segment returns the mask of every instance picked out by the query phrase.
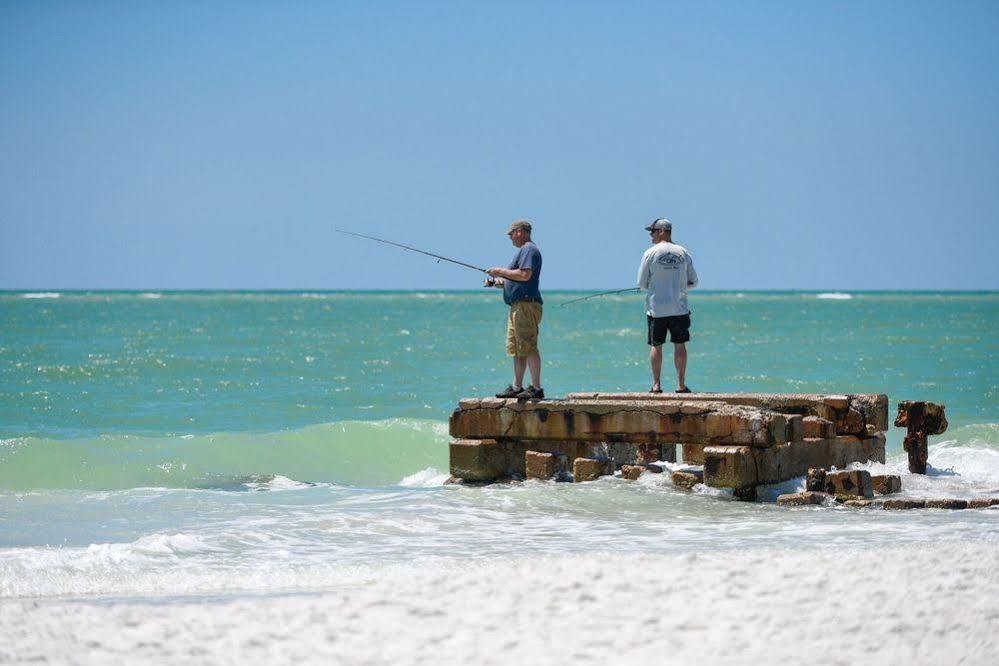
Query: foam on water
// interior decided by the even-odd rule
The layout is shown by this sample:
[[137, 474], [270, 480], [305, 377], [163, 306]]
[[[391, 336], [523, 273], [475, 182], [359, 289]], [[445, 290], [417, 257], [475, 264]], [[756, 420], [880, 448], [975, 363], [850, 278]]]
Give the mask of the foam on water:
[[25, 293], [21, 296], [26, 299], [53, 299], [60, 298], [61, 294], [57, 292], [28, 292], [30, 293]]
[[852, 294], [840, 292], [829, 292], [827, 293], [820, 293], [815, 296], [817, 299], [840, 300], [849, 300], [853, 298]]

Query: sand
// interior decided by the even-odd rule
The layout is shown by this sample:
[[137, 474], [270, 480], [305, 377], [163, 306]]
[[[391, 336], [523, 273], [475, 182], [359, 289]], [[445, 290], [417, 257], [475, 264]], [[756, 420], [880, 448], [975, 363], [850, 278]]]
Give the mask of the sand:
[[882, 549], [807, 551], [757, 550], [703, 554], [618, 556], [599, 554], [463, 562], [444, 570], [414, 566], [359, 585], [324, 592], [206, 599], [10, 599], [0, 602], [0, 661], [33, 661], [82, 664], [133, 663], [235, 664], [239, 663], [434, 664], [585, 664], [680, 663], [926, 664], [999, 664], [999, 549], [993, 543], [943, 544]]

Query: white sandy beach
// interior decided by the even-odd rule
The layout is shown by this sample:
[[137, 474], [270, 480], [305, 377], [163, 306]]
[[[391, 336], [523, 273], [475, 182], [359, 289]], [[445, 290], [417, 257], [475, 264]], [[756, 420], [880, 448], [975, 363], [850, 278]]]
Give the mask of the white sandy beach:
[[919, 664], [999, 664], [999, 551], [993, 543], [947, 544], [842, 551], [833, 546], [823, 552], [760, 550], [730, 553], [620, 556], [586, 555], [470, 563], [445, 571], [398, 571], [363, 585], [323, 593], [217, 599], [145, 600], [58, 599], [10, 600], [0, 603], [0, 661], [86, 664], [131, 663], [237, 664], [251, 660], [271, 663], [406, 664], [716, 663]]

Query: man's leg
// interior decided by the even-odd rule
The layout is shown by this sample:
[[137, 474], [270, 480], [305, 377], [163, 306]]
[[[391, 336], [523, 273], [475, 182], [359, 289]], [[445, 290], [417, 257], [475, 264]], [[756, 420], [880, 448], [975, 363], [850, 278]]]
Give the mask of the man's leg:
[[[685, 380], [685, 373], [687, 361], [687, 351], [684, 343], [674, 343], [674, 364], [676, 369], [678, 381], [678, 390], [682, 391], [686, 389]], [[660, 367], [661, 365], [661, 354], [660, 356]]]
[[[532, 385], [536, 388], [542, 388], [541, 379], [541, 358], [539, 350], [536, 349], [524, 358], [529, 369], [532, 381]], [[523, 370], [521, 370], [521, 377], [523, 377]]]
[[529, 357], [523, 356], [513, 356], [514, 378], [513, 388], [523, 388], [523, 380]]
[[661, 390], [662, 349], [662, 345], [655, 345], [650, 347], [650, 353], [649, 357], [653, 381], [652, 390]]

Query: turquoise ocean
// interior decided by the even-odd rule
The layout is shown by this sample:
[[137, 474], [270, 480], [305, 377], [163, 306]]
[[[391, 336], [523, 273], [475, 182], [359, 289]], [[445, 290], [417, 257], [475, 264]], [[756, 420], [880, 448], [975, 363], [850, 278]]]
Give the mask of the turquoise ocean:
[[[479, 560], [549, 554], [825, 547], [835, 543], [866, 547], [948, 540], [999, 540], [999, 510], [894, 512], [823, 508], [786, 510], [769, 503], [736, 503], [722, 491], [679, 492], [665, 475], [647, 475], [635, 484], [609, 478], [590, 484], [525, 483], [479, 488], [447, 486], [448, 417], [461, 397], [490, 395], [510, 382], [510, 364], [504, 353], [505, 309], [496, 292], [65, 292], [0, 292], [0, 598], [64, 597], [145, 598], [281, 593], [355, 586], [389, 568], [465, 567]], [[695, 292], [691, 294], [692, 322], [688, 383], [697, 391], [887, 393], [891, 401], [922, 399], [945, 403], [951, 428], [931, 441], [931, 473], [923, 478], [906, 474], [899, 429], [889, 431], [888, 463], [868, 468], [902, 473], [906, 493], [917, 497], [999, 497], [999, 293], [909, 293]], [[641, 295], [623, 294], [562, 306], [579, 293], [547, 293], [541, 340], [546, 392], [646, 390], [649, 382]], [[799, 479], [767, 490], [767, 497], [804, 484]]]

